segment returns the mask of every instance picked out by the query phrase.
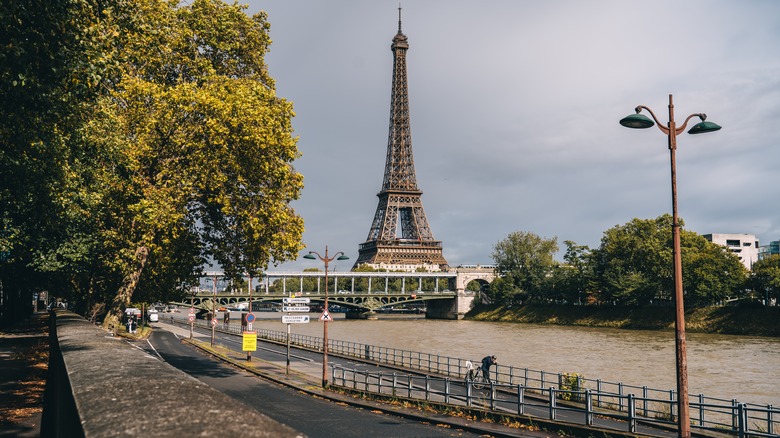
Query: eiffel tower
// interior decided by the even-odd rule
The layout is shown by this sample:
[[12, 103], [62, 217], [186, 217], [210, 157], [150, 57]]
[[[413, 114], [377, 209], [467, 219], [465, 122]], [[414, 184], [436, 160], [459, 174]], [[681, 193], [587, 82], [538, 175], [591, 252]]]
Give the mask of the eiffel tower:
[[[422, 191], [417, 187], [412, 148], [407, 81], [406, 52], [409, 48], [408, 39], [401, 31], [401, 8], [399, 7], [398, 31], [392, 41], [391, 49], [394, 56], [392, 91], [388, 143], [384, 177], [381, 191], [377, 195], [379, 199], [378, 206], [366, 241], [359, 246], [359, 256], [353, 268], [363, 264], [382, 269], [411, 271], [421, 267], [430, 271], [437, 271], [448, 268], [442, 252], [442, 243], [434, 239], [425, 214], [421, 200]], [[400, 238], [397, 232], [400, 225]]]

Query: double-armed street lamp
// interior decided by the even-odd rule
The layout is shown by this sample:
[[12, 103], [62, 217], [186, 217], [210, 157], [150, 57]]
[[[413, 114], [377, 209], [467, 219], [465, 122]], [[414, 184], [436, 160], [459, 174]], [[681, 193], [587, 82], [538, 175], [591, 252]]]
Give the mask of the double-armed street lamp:
[[[669, 120], [665, 128], [649, 107], [642, 105], [636, 107], [635, 113], [620, 120], [621, 125], [630, 128], [640, 129], [649, 128], [656, 124], [661, 131], [668, 136], [668, 147], [670, 152], [673, 219], [672, 229], [673, 239], [673, 271], [675, 306], [675, 340], [678, 405], [678, 437], [688, 438], [691, 436], [688, 392], [686, 346], [683, 295], [681, 252], [680, 241], [680, 229], [678, 217], [676, 179], [676, 165], [675, 156], [677, 135], [683, 132], [692, 117], [699, 117], [701, 121], [692, 127], [687, 133], [692, 134], [699, 134], [720, 130], [722, 126], [706, 121], [706, 114], [702, 113], [688, 115], [681, 127], [677, 127], [674, 117], [673, 97], [670, 93], [668, 106], [669, 114]], [[645, 110], [651, 115], [653, 120], [641, 114], [641, 110]]]
[[348, 260], [349, 258], [342, 252], [338, 252], [331, 257], [328, 256], [328, 248], [326, 244], [324, 257], [314, 251], [309, 251], [309, 253], [303, 256], [303, 258], [313, 260], [319, 259], [324, 262], [325, 273], [324, 277], [325, 281], [325, 290], [323, 320], [323, 357], [322, 380], [322, 388], [328, 388], [328, 374], [327, 365], [328, 359], [327, 355], [328, 349], [328, 325], [330, 318], [328, 311], [328, 266], [330, 261], [337, 260]]

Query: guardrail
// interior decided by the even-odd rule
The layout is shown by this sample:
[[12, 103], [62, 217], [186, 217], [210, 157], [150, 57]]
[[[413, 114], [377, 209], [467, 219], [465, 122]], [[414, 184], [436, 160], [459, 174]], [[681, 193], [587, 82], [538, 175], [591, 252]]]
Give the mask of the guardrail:
[[[584, 398], [595, 409], [603, 409], [619, 418], [640, 417], [656, 423], [676, 427], [677, 403], [675, 390], [665, 390], [594, 379], [588, 379], [578, 375], [559, 372], [552, 372], [499, 364], [491, 371], [497, 388], [524, 388], [524, 393], [548, 394], [552, 390], [576, 401]], [[699, 394], [690, 396], [689, 404], [692, 427], [703, 431], [708, 430], [735, 434], [739, 436], [780, 437], [780, 409], [770, 405], [762, 405], [709, 397]], [[432, 374], [439, 378], [449, 379], [450, 382], [463, 381], [467, 359], [339, 340], [329, 339], [328, 354], [345, 356], [403, 369]], [[290, 345], [321, 351], [323, 346], [321, 337], [296, 334], [290, 334]], [[267, 329], [255, 329], [259, 338], [282, 343], [286, 342], [288, 333]], [[222, 331], [241, 334], [241, 327], [232, 325], [225, 327], [220, 324]], [[195, 321], [199, 327], [210, 328], [206, 322]]]

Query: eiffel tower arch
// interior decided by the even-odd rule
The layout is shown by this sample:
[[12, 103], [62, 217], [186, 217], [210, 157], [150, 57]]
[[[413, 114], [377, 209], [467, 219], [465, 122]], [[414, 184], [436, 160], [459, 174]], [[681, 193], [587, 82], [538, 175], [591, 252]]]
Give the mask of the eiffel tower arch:
[[381, 191], [377, 194], [379, 201], [367, 239], [359, 247], [359, 255], [353, 268], [363, 264], [382, 269], [411, 271], [421, 268], [430, 271], [446, 270], [448, 266], [442, 251], [442, 242], [435, 240], [424, 211], [421, 198], [422, 192], [417, 185], [412, 146], [407, 79], [406, 52], [409, 48], [408, 39], [401, 31], [401, 8], [399, 6], [398, 32], [393, 38], [391, 48], [394, 58], [388, 142], [384, 177]]

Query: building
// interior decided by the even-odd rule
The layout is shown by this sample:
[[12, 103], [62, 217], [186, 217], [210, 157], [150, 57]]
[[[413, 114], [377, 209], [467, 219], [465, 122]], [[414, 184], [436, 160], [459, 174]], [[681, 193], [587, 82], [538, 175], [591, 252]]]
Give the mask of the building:
[[711, 242], [728, 248], [732, 252], [736, 254], [748, 270], [752, 269], [752, 264], [759, 260], [759, 242], [753, 234], [706, 234], [702, 236]]
[[762, 259], [771, 255], [780, 255], [780, 240], [772, 241], [766, 246], [759, 248], [759, 259]]

